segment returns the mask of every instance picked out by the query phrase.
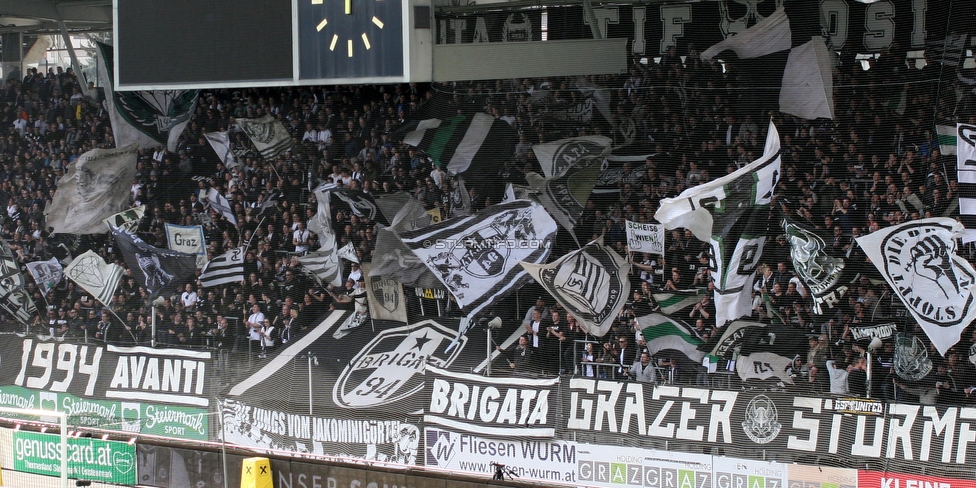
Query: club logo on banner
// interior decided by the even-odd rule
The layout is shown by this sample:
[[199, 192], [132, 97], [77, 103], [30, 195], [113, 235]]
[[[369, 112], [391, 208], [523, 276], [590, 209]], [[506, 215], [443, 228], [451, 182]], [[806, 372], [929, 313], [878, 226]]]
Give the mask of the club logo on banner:
[[880, 230], [857, 239], [858, 243], [914, 317], [919, 323], [939, 352], [944, 355], [948, 349], [959, 341], [960, 334], [976, 317], [972, 288], [976, 280], [976, 270], [963, 258], [956, 255], [956, 237], [962, 234], [963, 224], [947, 218], [934, 218], [914, 221]]
[[663, 225], [659, 224], [638, 223], [626, 220], [626, 228], [627, 242], [629, 250], [633, 252], [657, 254], [664, 255], [664, 238], [665, 230]]
[[824, 314], [824, 308], [831, 309], [841, 301], [848, 291], [848, 287], [844, 285], [839, 285], [845, 266], [844, 259], [831, 256], [827, 253], [827, 247], [825, 241], [816, 233], [793, 223], [787, 221], [784, 226], [790, 247], [791, 258], [798, 276], [809, 289], [813, 297], [813, 310], [816, 315]]
[[745, 414], [745, 419], [741, 425], [746, 435], [754, 442], [758, 444], [767, 444], [775, 439], [782, 429], [782, 425], [779, 421], [778, 414], [775, 404], [770, 398], [764, 395], [758, 395], [747, 403]]
[[[337, 379], [333, 391], [333, 401], [338, 405], [350, 408], [359, 408], [393, 404], [418, 393], [424, 388], [424, 370], [430, 365], [445, 368], [452, 364], [464, 348], [467, 338], [433, 321], [429, 321], [385, 330], [376, 335], [348, 364]], [[448, 346], [456, 340], [460, 343], [449, 350]]]
[[559, 378], [545, 379], [505, 378], [487, 378], [477, 374], [459, 373], [429, 367], [425, 374], [430, 393], [429, 407], [425, 412], [424, 419], [426, 423], [439, 425], [446, 428], [486, 435], [513, 437], [553, 437], [555, 433], [555, 416], [549, 416], [550, 403], [549, 397], [559, 383]]
[[[976, 240], [976, 126], [965, 124], [957, 124], [952, 139], [956, 149], [957, 175], [959, 186], [959, 209], [960, 219], [966, 228], [963, 235], [963, 242], [967, 243]], [[944, 143], [939, 146], [948, 148], [950, 144]], [[943, 150], [944, 155], [950, 153]]]

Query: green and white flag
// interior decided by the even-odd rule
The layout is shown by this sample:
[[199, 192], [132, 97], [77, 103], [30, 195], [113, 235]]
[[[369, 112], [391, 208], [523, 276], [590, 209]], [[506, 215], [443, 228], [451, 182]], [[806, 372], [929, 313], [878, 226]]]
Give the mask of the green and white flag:
[[465, 172], [468, 168], [513, 156], [517, 137], [516, 131], [504, 121], [483, 113], [479, 113], [472, 116], [459, 116], [446, 119], [431, 119], [408, 122], [412, 126], [404, 138], [404, 143], [422, 150], [437, 164], [456, 174]]
[[696, 364], [701, 364], [706, 354], [697, 348], [703, 343], [688, 327], [673, 320], [668, 317], [658, 313], [637, 317], [638, 328], [645, 340], [647, 349], [652, 356], [660, 351], [667, 350], [674, 350], [680, 352]]
[[952, 155], [957, 154], [957, 146], [956, 127], [947, 125], [936, 125], [937, 140], [939, 145], [940, 151], [943, 155]]

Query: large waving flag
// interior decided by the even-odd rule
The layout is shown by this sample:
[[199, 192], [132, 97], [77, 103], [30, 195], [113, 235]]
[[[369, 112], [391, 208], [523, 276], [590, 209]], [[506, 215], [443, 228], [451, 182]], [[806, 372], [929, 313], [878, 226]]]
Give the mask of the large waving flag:
[[122, 229], [113, 229], [113, 234], [115, 241], [136, 281], [148, 291], [150, 300], [165, 292], [174, 290], [188, 278], [194, 275], [196, 270], [196, 256], [166, 249], [161, 249], [150, 245], [133, 233]]
[[763, 380], [776, 378], [788, 384], [793, 384], [795, 361], [801, 351], [805, 350], [807, 339], [802, 330], [790, 326], [780, 325], [770, 325], [764, 328], [750, 328], [748, 333], [742, 340], [739, 356], [736, 362], [736, 370], [742, 380], [756, 379]]
[[[967, 124], [957, 124], [954, 141], [954, 145], [957, 163], [957, 174], [959, 186], [959, 214], [961, 222], [966, 226], [963, 237], [963, 241], [968, 243], [976, 240], [976, 126]], [[940, 147], [942, 147], [940, 138]]]
[[53, 228], [53, 233], [78, 234], [90, 234], [105, 233], [104, 220], [127, 208], [132, 184], [135, 177], [138, 147], [133, 144], [120, 149], [94, 149], [85, 153], [69, 166], [65, 174], [58, 182], [53, 201], [44, 211], [49, 226]]
[[216, 210], [227, 220], [236, 226], [237, 224], [237, 220], [229, 201], [214, 188], [209, 188], [207, 192], [207, 197], [209, 205], [212, 209]]
[[774, 190], [781, 174], [779, 135], [774, 125], [770, 122], [764, 153], [761, 158], [726, 176], [685, 190], [677, 197], [663, 200], [654, 217], [668, 229], [688, 228], [698, 239], [711, 244], [715, 287], [716, 325], [720, 327], [729, 321], [749, 314], [752, 306], [751, 294], [755, 271], [759, 264], [769, 227], [768, 212]]
[[400, 233], [400, 239], [426, 265], [454, 296], [458, 304], [471, 316], [523, 284], [529, 279], [529, 274], [518, 263], [542, 264], [548, 258], [557, 229], [556, 222], [548, 215], [543, 207], [533, 202], [521, 200], [510, 203], [494, 205], [469, 217], [449, 219], [424, 229]]
[[637, 318], [638, 328], [645, 339], [648, 352], [653, 356], [660, 351], [669, 350], [678, 351], [695, 364], [701, 364], [705, 356], [704, 352], [698, 349], [702, 342], [686, 325], [677, 322], [659, 313], [654, 313]]
[[271, 159], [291, 148], [295, 143], [282, 123], [269, 114], [256, 119], [240, 118], [236, 119], [243, 132], [247, 135], [264, 159]]
[[522, 267], [579, 322], [588, 333], [601, 337], [606, 334], [630, 297], [629, 262], [600, 240], [585, 245], [581, 250], [571, 252], [551, 263], [542, 265], [522, 262]]
[[114, 91], [113, 63], [114, 53], [112, 46], [97, 42], [99, 52], [98, 61], [98, 75], [105, 89], [106, 103], [117, 148], [135, 143], [140, 149], [166, 145], [169, 151], [176, 151], [179, 138], [194, 112], [198, 101], [198, 90]]
[[963, 225], [955, 220], [944, 218], [933, 218], [913, 221], [879, 230], [858, 238], [857, 242], [870, 260], [874, 264], [941, 354], [957, 343], [963, 330], [976, 318], [973, 289], [976, 278], [976, 271], [968, 261], [956, 254], [956, 239], [962, 235]]
[[378, 232], [370, 270], [370, 276], [389, 278], [404, 284], [410, 284], [424, 288], [439, 288], [444, 287], [433, 273], [400, 239], [398, 233], [413, 231], [428, 227], [431, 223], [430, 216], [416, 199], [410, 198], [404, 204], [391, 223], [390, 227], [382, 228]]
[[89, 250], [72, 260], [64, 270], [65, 275], [94, 296], [94, 298], [104, 305], [109, 306], [123, 274], [123, 268], [113, 263], [107, 263], [94, 251]]
[[517, 133], [508, 123], [483, 113], [479, 113], [472, 116], [460, 116], [444, 119], [431, 119], [409, 122], [411, 131], [405, 135], [404, 144], [420, 148], [437, 163], [452, 173], [463, 173], [470, 167], [506, 158], [514, 154], [514, 148], [517, 141]]
[[[733, 50], [740, 60], [756, 60], [735, 64], [743, 67], [747, 83], [754, 84], [750, 89], [757, 99], [778, 100], [779, 111], [807, 119], [833, 118], [834, 110], [833, 103], [832, 64], [827, 46], [821, 32], [819, 2], [797, 0], [789, 2], [747, 30], [714, 45], [700, 54], [702, 59], [709, 60], [728, 50]], [[763, 89], [771, 84], [774, 91]]]

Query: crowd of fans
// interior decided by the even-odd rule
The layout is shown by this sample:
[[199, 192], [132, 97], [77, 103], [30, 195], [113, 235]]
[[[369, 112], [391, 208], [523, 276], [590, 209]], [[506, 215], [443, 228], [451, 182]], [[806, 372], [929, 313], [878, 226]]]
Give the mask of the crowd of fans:
[[[652, 292], [710, 287], [709, 249], [685, 230], [668, 234], [665, 255], [633, 255], [626, 250], [624, 220], [651, 222], [661, 200], [728, 173], [761, 156], [769, 116], [782, 136], [783, 173], [769, 220], [778, 223], [785, 214], [831, 236], [829, 246], [856, 267], [871, 267], [852, 239], [893, 224], [926, 217], [958, 215], [955, 158], [943, 156], [934, 133], [936, 124], [976, 123], [965, 73], [929, 63], [919, 69], [894, 47], [865, 67], [851, 55], [841, 55], [834, 73], [836, 119], [808, 121], [753, 106], [734, 65], [701, 62], [692, 46], [684, 57], [671, 51], [658, 60], [634, 63], [626, 75], [588, 76], [587, 87], [603, 87], [612, 111], [609, 118], [595, 114], [589, 122], [562, 122], [551, 115], [576, 104], [585, 96], [574, 78], [523, 79], [427, 85], [325, 86], [204, 90], [174, 153], [162, 147], [140, 150], [131, 193], [133, 205], [147, 205], [137, 231], [148, 243], [166, 248], [164, 223], [205, 226], [208, 258], [247, 243], [244, 283], [205, 288], [194, 279], [156, 307], [157, 335], [150, 335], [151, 312], [146, 294], [127, 273], [109, 309], [67, 279], [45, 294], [33, 282], [27, 286], [40, 310], [37, 329], [53, 335], [98, 340], [192, 346], [228, 345], [249, 331], [252, 339], [273, 344], [294, 340], [330, 308], [356, 308], [362, 271], [347, 264], [343, 287], [321, 286], [304, 275], [296, 257], [319, 246], [318, 237], [305, 228], [318, 209], [311, 187], [327, 182], [377, 195], [405, 190], [447, 219], [452, 215], [452, 177], [418, 150], [404, 145], [397, 129], [431, 104], [445, 104], [451, 113], [485, 112], [507, 121], [518, 133], [520, 142], [511, 154], [498, 154], [497, 180], [523, 184], [526, 172], [539, 170], [530, 145], [572, 136], [603, 134], [622, 144], [620, 127], [625, 119], [635, 122], [636, 134], [625, 150], [647, 156], [643, 164], [626, 164], [611, 196], [590, 199], [575, 231], [580, 242], [600, 236], [631, 259], [634, 297], [612, 330], [603, 338], [589, 337], [546, 296], [522, 320], [529, 333], [509, 365], [520, 369], [534, 353], [548, 372], [630, 375], [647, 380], [660, 378], [643, 372], [647, 364], [671, 365], [672, 357], [651, 358], [644, 351], [631, 319], [654, 309]], [[21, 262], [62, 258], [93, 248], [110, 262], [126, 265], [106, 235], [67, 236], [48, 233], [43, 213], [68, 165], [89, 149], [115, 146], [103, 91], [93, 89], [86, 98], [70, 67], [8, 80], [0, 97], [0, 201], [8, 203], [2, 215], [2, 237]], [[800, 353], [804, 381], [822, 381], [834, 368], [856, 378], [865, 365], [848, 329], [875, 320], [887, 285], [862, 278], [830, 316], [813, 316], [811, 297], [794, 272], [785, 238], [781, 235], [766, 252], [756, 278], [754, 319], [783, 321], [809, 333], [817, 345]], [[934, 388], [953, 391], [941, 397], [966, 398], [976, 380], [967, 359], [976, 331], [973, 327], [944, 359], [932, 351], [942, 375]], [[262, 159], [235, 121], [267, 114], [280, 119], [296, 144], [274, 159]], [[351, 241], [363, 262], [370, 262], [377, 236], [376, 223], [354, 215], [340, 204], [332, 207], [339, 246]], [[699, 303], [681, 313], [703, 341], [717, 334], [714, 305], [705, 294]], [[228, 129], [239, 165], [225, 168], [205, 140], [204, 133]], [[212, 186], [231, 201], [237, 225], [209, 209], [202, 194]], [[499, 192], [468, 182], [473, 210], [499, 202]], [[929, 395], [922, 385], [881, 388], [876, 380], [877, 393]], [[581, 347], [557, 347], [578, 338], [594, 340]], [[920, 333], [908, 318], [900, 318], [903, 330]], [[904, 94], [904, 105], [888, 103]], [[615, 368], [593, 367], [599, 363], [615, 363]], [[863, 393], [863, 382], [848, 392]]]

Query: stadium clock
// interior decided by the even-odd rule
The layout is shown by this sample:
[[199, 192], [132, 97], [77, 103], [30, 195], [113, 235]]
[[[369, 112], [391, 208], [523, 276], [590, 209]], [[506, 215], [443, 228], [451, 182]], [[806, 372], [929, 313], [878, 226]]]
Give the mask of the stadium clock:
[[403, 0], [299, 0], [299, 16], [300, 80], [322, 79], [349, 79], [395, 77], [403, 76]]

